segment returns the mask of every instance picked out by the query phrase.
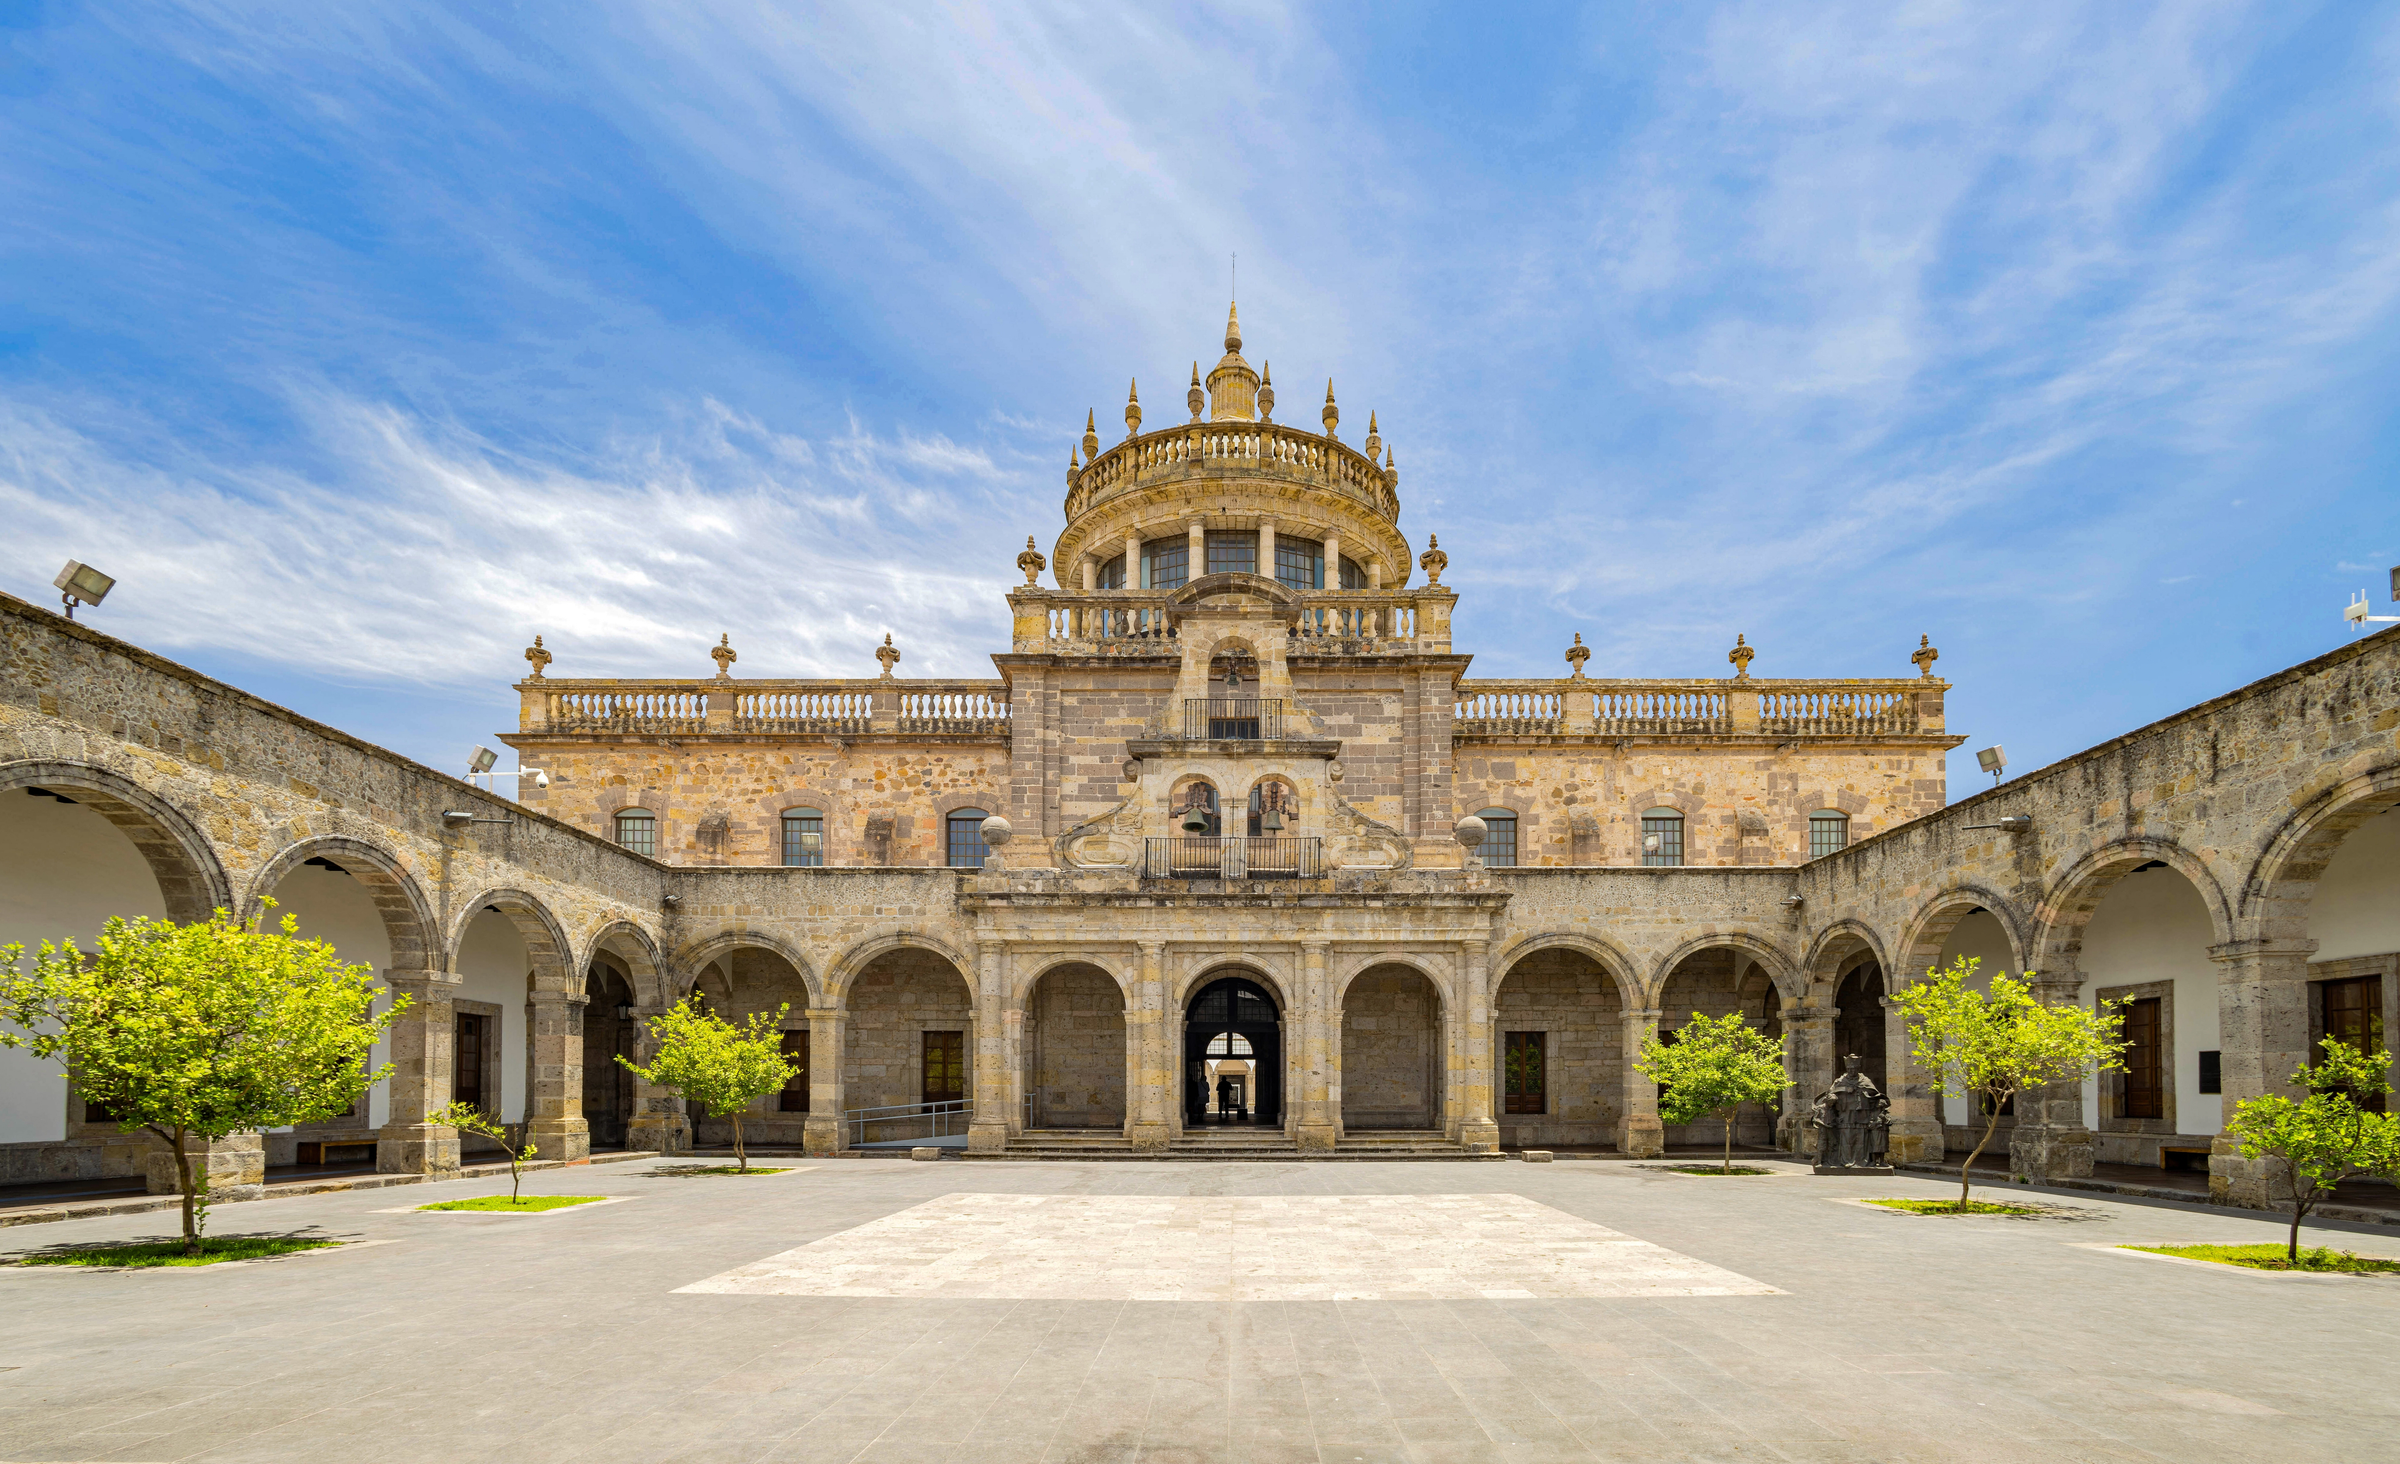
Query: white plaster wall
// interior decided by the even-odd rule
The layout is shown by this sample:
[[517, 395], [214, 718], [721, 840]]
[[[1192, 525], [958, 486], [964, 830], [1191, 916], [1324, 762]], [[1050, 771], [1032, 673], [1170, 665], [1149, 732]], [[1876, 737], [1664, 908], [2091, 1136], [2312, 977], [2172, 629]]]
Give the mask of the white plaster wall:
[[526, 949], [512, 922], [505, 915], [487, 910], [472, 920], [460, 945], [457, 968], [462, 978], [455, 998], [493, 1003], [501, 1008], [500, 1048], [503, 1122], [523, 1122], [527, 1099], [528, 1057], [526, 1026], [529, 966]]
[[[2084, 931], [2080, 962], [2085, 979], [2079, 998], [2090, 1006], [2100, 988], [2159, 981], [2173, 982], [2173, 1076], [2177, 1133], [2188, 1135], [2216, 1134], [2222, 1127], [2222, 1096], [2198, 1092], [2198, 1052], [2220, 1049], [2218, 969], [2207, 953], [2216, 938], [2203, 898], [2182, 874], [2162, 867], [2128, 874], [2107, 892]], [[2084, 1123], [2095, 1126], [2099, 1117], [2097, 1077], [2084, 1085]]]
[[[95, 811], [18, 791], [0, 794], [0, 945], [24, 943], [30, 957], [42, 941], [75, 940], [83, 950], [92, 950], [102, 927], [110, 916], [163, 918], [166, 912], [154, 877], [131, 841]], [[67, 1091], [59, 1064], [12, 1049], [0, 1049], [0, 1142], [59, 1141], [65, 1137]]]
[[[286, 914], [296, 918], [296, 936], [327, 942], [345, 962], [369, 964], [380, 981], [390, 966], [390, 949], [382, 919], [366, 889], [347, 874], [304, 865], [286, 874], [275, 891], [276, 908], [268, 913], [267, 928], [279, 929]], [[388, 1082], [378, 1082], [370, 1092], [368, 1123], [377, 1128], [387, 1121], [389, 1106]], [[378, 1068], [389, 1059], [386, 1043], [378, 1042], [370, 1063]], [[378, 998], [375, 1009], [380, 1012], [390, 1005], [388, 996]]]
[[2309, 934], [2320, 943], [2311, 960], [2322, 961], [2400, 951], [2400, 807], [2384, 812], [2353, 831], [2337, 851], [2320, 880], [2310, 908]]
[[[1963, 957], [1980, 961], [1974, 978], [1968, 983], [1971, 989], [1988, 991], [1993, 974], [2018, 975], [2005, 928], [1994, 914], [1981, 910], [1962, 918], [1952, 931], [1941, 952], [1938, 969], [1947, 970], [1956, 959]], [[1965, 1125], [1971, 1123], [1972, 1099], [1958, 1096], [1945, 1096], [1940, 1100], [1944, 1124]]]

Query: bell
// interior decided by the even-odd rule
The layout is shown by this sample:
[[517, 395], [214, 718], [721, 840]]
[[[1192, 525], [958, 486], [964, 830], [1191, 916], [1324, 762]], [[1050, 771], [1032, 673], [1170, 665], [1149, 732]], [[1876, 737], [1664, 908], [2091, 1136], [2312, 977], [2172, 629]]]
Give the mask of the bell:
[[1210, 827], [1206, 811], [1195, 802], [1184, 811], [1179, 826], [1185, 834], [1205, 835]]
[[1261, 830], [1268, 832], [1278, 832], [1284, 828], [1283, 816], [1280, 807], [1270, 806], [1263, 810], [1260, 822]]

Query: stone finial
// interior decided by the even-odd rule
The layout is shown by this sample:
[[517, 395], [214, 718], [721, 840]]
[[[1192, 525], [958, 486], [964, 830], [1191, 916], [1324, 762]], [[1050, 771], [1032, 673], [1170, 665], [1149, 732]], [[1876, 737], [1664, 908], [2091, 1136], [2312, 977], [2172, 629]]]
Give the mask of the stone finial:
[[1024, 550], [1016, 558], [1016, 566], [1026, 574], [1029, 586], [1038, 583], [1038, 576], [1046, 566], [1047, 560], [1037, 549], [1034, 537], [1029, 536]]
[[1270, 420], [1275, 398], [1271, 380], [1271, 363], [1262, 363], [1262, 381], [1257, 400], [1259, 420], [1264, 421]]
[[1396, 491], [1398, 476], [1396, 469], [1394, 457], [1391, 451], [1387, 446], [1385, 453], [1384, 472], [1384, 479], [1387, 490]]
[[1082, 438], [1082, 445], [1084, 457], [1087, 462], [1095, 460], [1099, 450], [1099, 442], [1096, 431], [1096, 411], [1087, 409], [1087, 425]]
[[1363, 445], [1363, 451], [1371, 462], [1384, 451], [1375, 412], [1371, 410], [1369, 430]]
[[1071, 445], [1070, 454], [1070, 463], [1067, 473], [1067, 481], [1070, 488], [1074, 487], [1080, 472], [1080, 465], [1076, 449]]
[[1419, 558], [1419, 565], [1427, 573], [1429, 586], [1438, 586], [1440, 575], [1449, 563], [1449, 557], [1438, 546], [1438, 535], [1429, 535], [1428, 548]]
[[730, 646], [728, 634], [721, 634], [720, 645], [709, 652], [718, 667], [717, 676], [722, 679], [730, 677], [730, 666], [738, 660], [738, 653]]
[[1591, 654], [1588, 648], [1583, 645], [1579, 633], [1575, 633], [1572, 645], [1564, 653], [1564, 659], [1571, 665], [1571, 677], [1582, 678], [1585, 674], [1585, 665]]
[[1454, 820], [1453, 833], [1455, 839], [1465, 851], [1467, 860], [1471, 868], [1479, 862], [1479, 849], [1488, 836], [1489, 828], [1485, 820], [1474, 814]]
[[1339, 421], [1339, 412], [1335, 400], [1332, 381], [1329, 377], [1325, 402], [1320, 414], [1326, 436], [1334, 437]]
[[1745, 637], [1737, 633], [1737, 645], [1728, 654], [1728, 661], [1736, 667], [1736, 679], [1747, 679], [1749, 666], [1755, 655], [1755, 649], [1747, 646]]
[[1932, 676], [1934, 662], [1940, 657], [1938, 649], [1931, 647], [1929, 637], [1921, 635], [1920, 646], [1909, 659], [1919, 668], [1921, 677], [1928, 679]]
[[1129, 395], [1124, 414], [1129, 438], [1138, 435], [1143, 416], [1138, 399], [1138, 380], [1129, 378]]
[[902, 658], [902, 654], [893, 646], [891, 636], [887, 631], [882, 645], [875, 650], [875, 657], [882, 667], [881, 678], [890, 680], [893, 676], [893, 667]]
[[1239, 352], [1242, 342], [1238, 320], [1238, 306], [1229, 302], [1229, 316], [1223, 348], [1230, 354]]
[[1195, 360], [1193, 364], [1190, 384], [1187, 394], [1187, 402], [1193, 421], [1200, 421], [1206, 408], [1206, 399]]
[[1004, 867], [1003, 848], [1013, 839], [1013, 824], [1003, 816], [993, 815], [982, 820], [979, 829], [988, 849], [983, 868], [996, 870]]
[[524, 659], [532, 665], [529, 679], [543, 679], [546, 666], [552, 662], [554, 656], [544, 648], [542, 635], [537, 634], [534, 644], [524, 651]]

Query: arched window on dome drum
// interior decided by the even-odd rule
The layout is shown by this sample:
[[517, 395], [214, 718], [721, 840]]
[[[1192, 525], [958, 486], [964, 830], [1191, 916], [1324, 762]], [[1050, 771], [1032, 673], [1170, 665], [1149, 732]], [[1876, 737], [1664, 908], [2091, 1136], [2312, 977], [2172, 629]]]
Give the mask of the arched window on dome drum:
[[946, 818], [947, 850], [948, 867], [975, 869], [980, 868], [989, 851], [981, 830], [981, 824], [989, 815], [981, 809], [966, 808], [952, 811]]
[[1671, 807], [1657, 807], [1645, 811], [1642, 817], [1641, 850], [1643, 865], [1660, 867], [1677, 866], [1683, 864], [1683, 843], [1684, 819], [1680, 811]]
[[630, 809], [619, 812], [615, 818], [616, 839], [621, 847], [638, 854], [655, 857], [655, 816], [646, 810]]
[[1125, 558], [1122, 553], [1115, 557], [1099, 564], [1096, 569], [1094, 585], [1096, 589], [1113, 590], [1125, 588]]
[[1848, 816], [1836, 810], [1820, 810], [1810, 816], [1810, 858], [1815, 859], [1824, 857], [1845, 848], [1849, 841]]
[[1180, 534], [1174, 537], [1146, 541], [1142, 547], [1142, 588], [1165, 590], [1178, 588], [1190, 580], [1188, 537]]
[[781, 816], [783, 864], [787, 867], [821, 867], [823, 863], [823, 816], [820, 810], [812, 808], [786, 809]]
[[1518, 861], [1518, 816], [1512, 809], [1494, 807], [1481, 810], [1478, 815], [1487, 825], [1486, 838], [1480, 849], [1481, 857], [1486, 866], [1515, 866]]
[[1367, 575], [1357, 562], [1347, 556], [1342, 556], [1339, 562], [1339, 588], [1346, 590], [1369, 588]]
[[1285, 537], [1279, 534], [1276, 540], [1275, 576], [1280, 583], [1295, 590], [1322, 589], [1324, 580], [1323, 546], [1319, 542]]

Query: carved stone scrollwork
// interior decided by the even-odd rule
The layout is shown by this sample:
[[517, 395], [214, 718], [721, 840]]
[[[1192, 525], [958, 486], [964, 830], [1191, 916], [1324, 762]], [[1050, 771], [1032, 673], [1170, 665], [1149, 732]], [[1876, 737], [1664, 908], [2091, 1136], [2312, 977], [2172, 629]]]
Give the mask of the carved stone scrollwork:
[[1140, 794], [1129, 796], [1102, 815], [1078, 825], [1058, 837], [1056, 845], [1061, 862], [1072, 868], [1095, 870], [1129, 870], [1139, 862], [1142, 848], [1142, 820], [1136, 804]]
[[1413, 865], [1413, 845], [1401, 831], [1370, 816], [1329, 789], [1333, 812], [1326, 840], [1326, 855], [1329, 866], [1337, 870], [1401, 870]]

